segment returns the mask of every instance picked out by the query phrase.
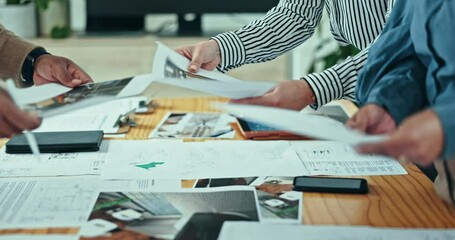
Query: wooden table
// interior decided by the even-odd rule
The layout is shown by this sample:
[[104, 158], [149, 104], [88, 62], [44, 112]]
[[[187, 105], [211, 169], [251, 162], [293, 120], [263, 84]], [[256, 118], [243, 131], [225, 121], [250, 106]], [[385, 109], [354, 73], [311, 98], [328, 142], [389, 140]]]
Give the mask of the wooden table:
[[[370, 191], [367, 195], [304, 193], [303, 224], [344, 225], [364, 225], [380, 227], [431, 228], [455, 228], [455, 207], [445, 203], [440, 199], [433, 188], [432, 183], [415, 165], [410, 164], [405, 167], [409, 174], [394, 176], [375, 176], [365, 177], [369, 183]], [[210, 111], [210, 101], [227, 101], [222, 98], [192, 98], [190, 99], [157, 99], [156, 101], [159, 105], [158, 109], [152, 114], [146, 114], [137, 116], [138, 127], [131, 129], [126, 138], [131, 140], [136, 139], [146, 139], [151, 131], [168, 111], [190, 111], [199, 112]], [[77, 233], [77, 228], [67, 229], [7, 230], [0, 232], [0, 234], [15, 233], [34, 233], [38, 234], [51, 233]], [[181, 184], [187, 188], [192, 185], [192, 181], [185, 181]], [[355, 106], [347, 104], [348, 111], [356, 111]], [[237, 133], [236, 139], [243, 139]], [[4, 140], [0, 144], [4, 144]]]

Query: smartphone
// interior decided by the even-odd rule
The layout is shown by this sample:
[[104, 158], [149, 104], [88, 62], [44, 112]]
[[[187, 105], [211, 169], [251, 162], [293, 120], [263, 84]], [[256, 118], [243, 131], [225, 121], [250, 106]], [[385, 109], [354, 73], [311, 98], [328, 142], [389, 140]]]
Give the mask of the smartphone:
[[299, 177], [295, 177], [293, 183], [293, 190], [298, 191], [316, 192], [337, 193], [348, 193], [363, 194], [368, 193], [368, 184], [366, 179], [354, 178], [336, 178], [316, 177], [312, 177], [303, 176]]
[[279, 130], [257, 123], [241, 119], [237, 119], [238, 127], [239, 125], [240, 132], [244, 138], [248, 139], [259, 140], [298, 140], [309, 139], [302, 136], [297, 135], [287, 132]]

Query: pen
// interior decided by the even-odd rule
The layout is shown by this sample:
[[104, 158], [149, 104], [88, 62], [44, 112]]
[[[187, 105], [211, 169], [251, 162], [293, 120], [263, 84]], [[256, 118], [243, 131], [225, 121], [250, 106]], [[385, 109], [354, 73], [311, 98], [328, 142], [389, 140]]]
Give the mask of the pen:
[[[37, 141], [33, 133], [28, 130], [24, 130], [24, 134], [30, 147], [32, 152], [36, 159], [40, 161], [40, 153]], [[6, 86], [7, 90], [13, 101], [20, 109], [23, 109], [23, 106], [19, 105], [17, 99], [18, 101], [15, 91], [15, 86], [13, 80], [9, 79], [8, 81], [7, 79]]]

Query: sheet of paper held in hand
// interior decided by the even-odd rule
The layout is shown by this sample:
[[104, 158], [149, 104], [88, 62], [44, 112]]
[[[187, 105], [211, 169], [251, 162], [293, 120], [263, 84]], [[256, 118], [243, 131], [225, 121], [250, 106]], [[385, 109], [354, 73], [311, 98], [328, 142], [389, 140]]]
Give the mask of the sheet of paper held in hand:
[[51, 83], [39, 86], [34, 86], [22, 89], [17, 88], [13, 89], [16, 97], [16, 104], [20, 106], [24, 106], [26, 110], [38, 111], [39, 115], [45, 118], [87, 107], [121, 98], [135, 96], [140, 94], [152, 83], [153, 79], [152, 74], [146, 74], [124, 79], [85, 84], [73, 89], [56, 83]]
[[327, 240], [378, 240], [401, 239], [424, 240], [451, 240], [455, 239], [455, 230], [450, 229], [414, 229], [392, 228], [355, 227], [325, 226], [314, 226], [282, 224], [268, 224], [248, 222], [224, 222], [218, 240], [256, 239], [268, 240], [283, 239]]
[[118, 121], [120, 116], [129, 112], [138, 107], [140, 101], [146, 100], [146, 97], [134, 97], [115, 100], [84, 108], [47, 118], [42, 123], [39, 128], [32, 131], [35, 132], [44, 132], [67, 131], [80, 131], [99, 130], [103, 130], [104, 134], [116, 134], [119, 129]]
[[313, 138], [327, 140], [332, 140], [341, 142], [352, 145], [371, 142], [378, 142], [383, 140], [387, 137], [379, 135], [368, 135], [349, 128], [345, 127], [343, 123], [327, 117], [319, 115], [301, 113], [297, 111], [269, 107], [237, 104], [216, 103], [213, 106], [218, 109], [244, 119], [266, 125], [277, 129], [286, 131]]
[[197, 74], [192, 74], [187, 71], [190, 61], [173, 50], [158, 42], [153, 64], [153, 74], [157, 81], [168, 84], [190, 89], [200, 91], [218, 96], [236, 99], [250, 97], [261, 96], [275, 86], [275, 83], [252, 81], [242, 81], [216, 71], [199, 70]]
[[128, 179], [133, 177], [140, 178], [170, 179], [177, 178], [185, 179], [206, 178], [221, 178], [259, 176], [272, 176], [327, 175], [391, 175], [406, 174], [405, 170], [395, 159], [379, 156], [365, 156], [356, 154], [350, 146], [335, 142], [313, 143], [309, 141], [304, 141], [300, 143], [292, 143], [284, 141], [224, 141], [190, 142], [185, 143], [179, 142], [157, 141], [152, 143], [148, 141], [116, 141], [111, 143], [106, 162], [101, 175], [102, 179]]

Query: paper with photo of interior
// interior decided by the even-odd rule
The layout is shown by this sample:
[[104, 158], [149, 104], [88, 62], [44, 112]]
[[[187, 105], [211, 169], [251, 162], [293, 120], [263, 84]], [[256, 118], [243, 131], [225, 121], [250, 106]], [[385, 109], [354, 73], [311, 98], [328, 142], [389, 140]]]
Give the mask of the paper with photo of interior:
[[[302, 223], [302, 217], [303, 195], [301, 192], [292, 191], [293, 178], [287, 177], [247, 177], [243, 178], [225, 178], [199, 179], [195, 181], [194, 188], [214, 188], [218, 187], [246, 185], [255, 186], [257, 194], [257, 199], [262, 222], [291, 223]], [[260, 185], [254, 185], [258, 183]]]
[[209, 71], [201, 69], [196, 73], [191, 73], [186, 70], [188, 68], [190, 61], [186, 58], [161, 43], [157, 42], [157, 49], [154, 57], [153, 66], [153, 74], [157, 81], [163, 83], [216, 95], [217, 96], [235, 99], [260, 96], [264, 94], [274, 87], [276, 83], [269, 82], [249, 81], [242, 81], [216, 71]]
[[75, 88], [71, 88], [55, 83], [53, 83], [21, 89], [17, 88], [9, 89], [9, 91], [14, 91], [15, 100], [17, 105], [21, 106], [26, 110], [35, 111], [42, 117], [49, 117], [98, 104], [117, 99], [139, 95], [152, 83], [153, 79], [152, 74], [145, 74], [123, 79], [85, 84]]
[[162, 120], [149, 136], [149, 138], [216, 138], [233, 139], [235, 135], [235, 131], [231, 128], [230, 123], [235, 122], [235, 118], [227, 114], [219, 113], [214, 113], [180, 112], [168, 112]]
[[84, 239], [199, 239], [195, 236], [205, 235], [207, 239], [216, 239], [224, 221], [260, 221], [256, 193], [254, 188], [242, 186], [230, 187], [208, 189], [186, 189], [164, 192], [101, 192], [87, 223], [81, 228], [80, 235]]

